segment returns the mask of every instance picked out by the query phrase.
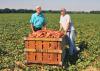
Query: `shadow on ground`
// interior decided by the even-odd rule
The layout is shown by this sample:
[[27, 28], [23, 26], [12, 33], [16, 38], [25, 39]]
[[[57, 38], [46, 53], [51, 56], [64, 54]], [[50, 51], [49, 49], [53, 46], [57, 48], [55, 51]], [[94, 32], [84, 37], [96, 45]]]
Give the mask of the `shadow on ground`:
[[87, 49], [88, 43], [84, 41], [81, 41], [78, 45], [78, 46], [80, 49], [81, 50], [76, 53], [78, 54], [70, 55], [69, 53], [69, 49], [67, 48], [65, 49], [66, 51], [64, 63], [65, 68], [68, 68], [70, 64], [71, 65], [75, 65], [77, 60], [79, 59], [79, 56], [80, 52], [81, 52], [85, 49]]

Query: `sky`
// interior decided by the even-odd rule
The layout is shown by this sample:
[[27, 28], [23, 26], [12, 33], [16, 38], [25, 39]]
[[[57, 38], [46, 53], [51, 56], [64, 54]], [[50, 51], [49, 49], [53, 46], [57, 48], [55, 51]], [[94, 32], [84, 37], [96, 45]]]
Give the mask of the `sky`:
[[34, 8], [38, 5], [41, 6], [43, 10], [60, 10], [62, 8], [66, 8], [67, 10], [74, 11], [87, 11], [96, 10], [100, 10], [100, 0], [0, 0], [0, 8], [2, 9], [6, 8], [15, 9], [36, 9]]

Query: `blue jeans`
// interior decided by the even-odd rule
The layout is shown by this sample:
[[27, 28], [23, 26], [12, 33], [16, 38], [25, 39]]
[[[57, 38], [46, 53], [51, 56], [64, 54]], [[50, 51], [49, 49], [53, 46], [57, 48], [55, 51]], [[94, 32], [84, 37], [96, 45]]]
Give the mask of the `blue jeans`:
[[76, 53], [77, 52], [75, 44], [75, 39], [76, 35], [75, 30], [71, 30], [70, 32], [67, 32], [67, 38], [69, 46], [69, 51], [70, 55], [72, 55]]
[[69, 46], [69, 54], [72, 55], [76, 53], [77, 52], [75, 44], [75, 40], [76, 34], [74, 30], [71, 31], [66, 33], [68, 34], [64, 36], [62, 40], [63, 40], [62, 43], [62, 60], [63, 66], [65, 64], [66, 60], [66, 47], [65, 49], [67, 43]]

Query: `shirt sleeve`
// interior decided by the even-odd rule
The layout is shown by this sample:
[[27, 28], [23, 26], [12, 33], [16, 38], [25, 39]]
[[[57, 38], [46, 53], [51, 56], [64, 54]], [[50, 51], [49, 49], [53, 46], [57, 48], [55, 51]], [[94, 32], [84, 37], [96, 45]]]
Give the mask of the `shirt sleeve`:
[[32, 15], [30, 21], [31, 24], [35, 23], [34, 22], [34, 15]]

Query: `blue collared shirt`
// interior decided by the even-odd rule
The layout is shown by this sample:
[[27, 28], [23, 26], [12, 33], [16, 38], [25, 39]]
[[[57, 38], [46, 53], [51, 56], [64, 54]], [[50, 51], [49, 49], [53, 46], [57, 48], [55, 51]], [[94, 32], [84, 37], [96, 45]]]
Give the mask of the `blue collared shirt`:
[[40, 12], [39, 16], [37, 13], [33, 13], [35, 14], [32, 14], [30, 21], [31, 25], [32, 23], [34, 27], [37, 28], [42, 28], [45, 23], [45, 18], [42, 12], [41, 14]]

